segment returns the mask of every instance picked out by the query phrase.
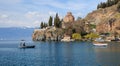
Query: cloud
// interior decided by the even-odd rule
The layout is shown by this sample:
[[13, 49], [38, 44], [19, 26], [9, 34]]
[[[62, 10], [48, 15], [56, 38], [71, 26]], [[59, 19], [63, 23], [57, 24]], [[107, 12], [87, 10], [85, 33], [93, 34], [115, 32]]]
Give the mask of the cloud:
[[53, 2], [55, 3], [49, 4], [49, 5], [54, 7], [64, 9], [75, 10], [79, 10], [84, 8], [85, 6], [86, 8], [86, 4], [79, 3], [71, 2], [63, 3], [57, 2]]
[[36, 4], [45, 6], [48, 5], [46, 6], [51, 6], [57, 8], [66, 9], [75, 10], [79, 10], [84, 8], [85, 6], [86, 8], [87, 3], [81, 3], [81, 1], [78, 2], [74, 1], [68, 1], [64, 3], [65, 2], [61, 2], [57, 0], [46, 0], [48, 1], [44, 0], [46, 1], [39, 0], [35, 0], [37, 1], [32, 1]]
[[[30, 18], [28, 18], [22, 14], [14, 14], [10, 15], [6, 14], [0, 14], [0, 27], [39, 27], [39, 25], [41, 21], [39, 17], [38, 16], [39, 15], [35, 16], [37, 14], [34, 12], [30, 13], [32, 12], [29, 13], [33, 16]], [[39, 18], [36, 18], [34, 17], [38, 17]], [[43, 16], [43, 18], [44, 18], [44, 17]]]
[[25, 14], [25, 18], [27, 18], [28, 20], [35, 21], [37, 20], [42, 21], [47, 21], [49, 16], [49, 14], [47, 13], [42, 13], [38, 11], [30, 11]]
[[76, 17], [80, 17], [84, 15], [80, 12], [78, 12], [74, 14]]
[[27, 13], [24, 15], [28, 18], [40, 17], [42, 15], [38, 12], [34, 12], [36, 11], [31, 12], [31, 11]]
[[50, 11], [48, 12], [50, 16], [55, 16], [56, 14], [56, 12], [52, 11]]
[[0, 19], [8, 18], [8, 15], [5, 14], [1, 14], [0, 17]]
[[44, 22], [48, 22], [49, 16], [53, 16], [53, 17], [58, 13], [60, 18], [62, 19], [66, 14], [67, 11], [71, 11], [76, 18], [79, 16], [84, 16], [91, 11], [96, 8], [97, 3], [102, 2], [107, 0], [90, 0], [92, 1], [84, 0], [0, 0], [0, 27], [20, 27], [24, 26], [35, 27], [39, 27], [41, 22], [43, 21]]
[[3, 14], [0, 15], [0, 27], [39, 27], [41, 22], [43, 21], [44, 22], [48, 22], [49, 17], [49, 13], [42, 13], [38, 11], [28, 11], [28, 12], [21, 14], [17, 13], [19, 14], [16, 13], [11, 15]]
[[11, 19], [7, 20], [0, 20], [0, 27], [39, 27], [40, 25], [40, 21], [36, 21], [38, 20], [34, 21], [29, 21], [25, 20], [27, 21], [19, 20], [14, 20]]
[[0, 3], [3, 4], [7, 4], [11, 5], [20, 3], [22, 0], [0, 0]]

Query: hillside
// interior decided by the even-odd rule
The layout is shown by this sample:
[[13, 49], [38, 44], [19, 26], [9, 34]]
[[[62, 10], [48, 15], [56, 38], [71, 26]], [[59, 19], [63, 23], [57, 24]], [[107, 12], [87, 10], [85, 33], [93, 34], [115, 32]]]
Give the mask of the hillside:
[[[60, 21], [58, 14], [56, 14], [56, 21], [55, 19], [54, 24], [53, 26], [51, 22], [51, 26], [47, 26], [43, 28], [36, 30], [34, 30], [34, 32], [32, 36], [33, 40], [37, 41], [46, 40], [53, 40], [55, 41], [60, 40], [65, 37], [68, 36], [66, 37], [71, 37], [72, 39], [72, 35], [75, 33], [78, 33], [79, 34], [84, 38], [85, 35], [96, 32], [99, 34], [104, 34], [102, 33], [106, 34], [105, 33], [112, 35], [110, 36], [120, 35], [120, 2], [118, 0], [113, 0], [109, 1], [109, 0], [108, 1], [101, 4], [99, 4], [99, 8], [96, 8], [98, 9], [88, 14], [85, 18], [76, 20], [74, 20], [74, 16], [71, 12], [67, 12], [67, 13], [63, 19], [63, 20]], [[108, 4], [111, 3], [113, 4]], [[113, 2], [115, 1], [115, 3]], [[96, 31], [95, 29], [96, 27]]]
[[119, 13], [117, 8], [119, 4], [114, 4], [116, 5], [113, 5], [109, 7], [104, 8], [100, 8], [88, 14], [85, 18], [86, 21], [92, 23], [90, 24], [95, 24], [96, 26], [96, 31], [99, 33], [116, 33], [120, 34], [120, 13]]

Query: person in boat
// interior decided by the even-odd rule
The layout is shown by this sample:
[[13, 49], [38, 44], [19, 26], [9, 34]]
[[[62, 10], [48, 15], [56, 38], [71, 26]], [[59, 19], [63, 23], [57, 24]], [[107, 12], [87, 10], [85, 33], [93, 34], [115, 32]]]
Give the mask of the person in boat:
[[20, 46], [26, 46], [25, 43], [24, 41], [24, 43], [20, 43]]
[[23, 46], [25, 46], [25, 42], [24, 41]]

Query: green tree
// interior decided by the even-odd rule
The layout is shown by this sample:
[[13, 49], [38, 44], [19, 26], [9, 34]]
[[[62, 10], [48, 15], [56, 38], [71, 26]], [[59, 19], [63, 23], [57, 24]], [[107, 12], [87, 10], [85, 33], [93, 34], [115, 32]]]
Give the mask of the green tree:
[[48, 24], [50, 25], [48, 26], [52, 26], [52, 22], [53, 20], [52, 16], [50, 16]]
[[97, 7], [98, 10], [100, 8], [100, 4], [98, 4]]
[[44, 22], [44, 27], [45, 29], [48, 25], [48, 24]]
[[54, 19], [54, 26], [58, 28], [60, 28], [61, 23], [60, 19], [58, 15], [58, 13], [56, 13], [56, 15]]
[[120, 0], [114, 0], [115, 2], [116, 5], [119, 1]]
[[44, 27], [43, 22], [41, 22], [41, 26], [40, 24], [41, 29]]
[[110, 7], [111, 6], [117, 4], [120, 0], [107, 0], [107, 2], [100, 2], [102, 3], [98, 4], [97, 9], [102, 8]]
[[96, 28], [96, 25], [94, 24], [90, 24], [90, 28], [92, 29]]

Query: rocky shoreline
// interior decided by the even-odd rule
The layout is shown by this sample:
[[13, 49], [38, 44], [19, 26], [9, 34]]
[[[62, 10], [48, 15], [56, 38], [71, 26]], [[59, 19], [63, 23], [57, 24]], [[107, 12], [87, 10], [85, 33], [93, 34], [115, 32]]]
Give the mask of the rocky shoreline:
[[57, 29], [54, 27], [46, 27], [48, 28], [40, 29], [35, 29], [33, 34], [32, 37], [34, 41], [61, 41], [61, 40], [63, 37], [63, 33], [62, 29], [57, 28]]

